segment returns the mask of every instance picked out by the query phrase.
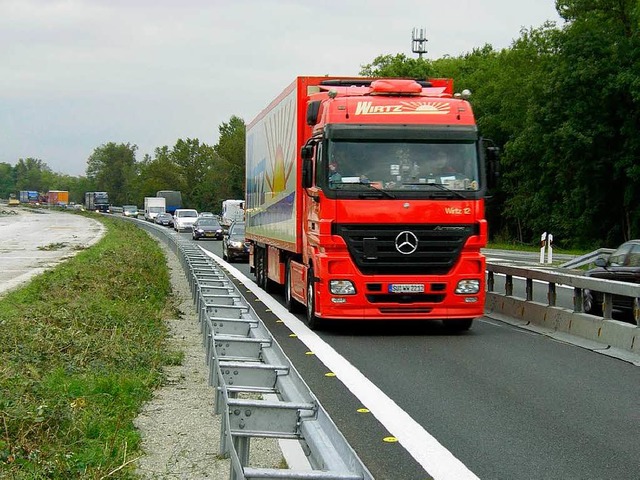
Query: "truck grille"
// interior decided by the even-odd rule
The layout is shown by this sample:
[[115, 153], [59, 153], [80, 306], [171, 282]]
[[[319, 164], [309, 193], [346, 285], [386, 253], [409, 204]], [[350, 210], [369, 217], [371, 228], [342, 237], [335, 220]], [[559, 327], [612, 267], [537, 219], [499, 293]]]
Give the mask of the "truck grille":
[[[350, 254], [361, 273], [369, 275], [382, 274], [413, 274], [436, 275], [447, 274], [454, 266], [467, 239], [472, 235], [477, 234], [477, 226], [465, 224], [423, 225], [386, 225], [336, 224], [332, 234], [341, 236], [346, 243]], [[404, 244], [403, 253], [397, 248], [397, 244]]]

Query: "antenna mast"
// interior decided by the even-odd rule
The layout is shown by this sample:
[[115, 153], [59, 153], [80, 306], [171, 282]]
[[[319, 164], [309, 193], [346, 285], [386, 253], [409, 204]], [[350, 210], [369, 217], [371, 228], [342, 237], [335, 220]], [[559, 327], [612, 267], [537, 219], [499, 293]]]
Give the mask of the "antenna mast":
[[426, 28], [414, 28], [412, 32], [412, 49], [413, 53], [417, 53], [420, 59], [422, 59], [422, 55], [427, 52], [426, 45], [427, 41], [426, 34]]

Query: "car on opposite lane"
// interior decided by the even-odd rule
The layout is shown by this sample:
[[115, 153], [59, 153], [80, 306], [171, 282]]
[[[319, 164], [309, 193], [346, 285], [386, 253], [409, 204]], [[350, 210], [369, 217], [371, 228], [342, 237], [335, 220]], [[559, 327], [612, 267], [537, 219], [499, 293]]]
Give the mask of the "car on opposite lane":
[[192, 226], [192, 236], [193, 240], [206, 239], [222, 240], [223, 236], [223, 229], [218, 220], [213, 217], [199, 217]]
[[[640, 238], [622, 243], [608, 258], [600, 257], [595, 261], [595, 267], [585, 272], [585, 276], [609, 280], [621, 281], [633, 283], [640, 283]], [[622, 296], [614, 295], [612, 299], [612, 308], [626, 314], [625, 321], [629, 316], [632, 321], [640, 326], [640, 299]], [[601, 316], [603, 310], [603, 293], [586, 289], [583, 292], [583, 312]]]

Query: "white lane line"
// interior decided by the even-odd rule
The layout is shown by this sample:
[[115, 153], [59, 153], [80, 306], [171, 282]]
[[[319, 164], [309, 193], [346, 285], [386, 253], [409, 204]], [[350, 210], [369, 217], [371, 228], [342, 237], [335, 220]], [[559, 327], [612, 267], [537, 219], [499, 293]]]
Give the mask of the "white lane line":
[[202, 249], [202, 251], [223, 266], [282, 320], [285, 324], [315, 355], [362, 403], [376, 418], [399, 442], [420, 465], [436, 480], [470, 480], [479, 478], [373, 383], [322, 339], [240, 271], [209, 251]]

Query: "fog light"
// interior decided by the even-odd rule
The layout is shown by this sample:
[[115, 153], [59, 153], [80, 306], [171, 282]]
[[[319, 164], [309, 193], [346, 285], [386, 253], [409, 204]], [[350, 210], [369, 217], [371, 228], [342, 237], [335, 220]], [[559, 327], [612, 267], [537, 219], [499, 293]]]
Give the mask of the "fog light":
[[459, 281], [455, 290], [455, 294], [477, 294], [480, 289], [480, 281], [476, 279], [470, 279], [468, 280], [463, 280]]
[[354, 295], [356, 292], [355, 288], [352, 282], [347, 280], [330, 280], [329, 285], [330, 292], [335, 295]]

